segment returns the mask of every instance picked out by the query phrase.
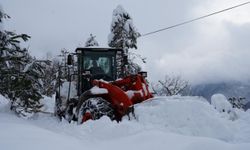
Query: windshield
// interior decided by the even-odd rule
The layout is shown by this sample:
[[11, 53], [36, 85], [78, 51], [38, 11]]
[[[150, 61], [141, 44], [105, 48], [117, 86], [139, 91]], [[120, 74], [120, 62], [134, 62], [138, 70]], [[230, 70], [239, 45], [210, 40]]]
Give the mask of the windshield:
[[106, 53], [108, 52], [102, 53], [92, 52], [88, 52], [87, 54], [86, 52], [83, 58], [83, 66], [84, 70], [90, 70], [92, 75], [103, 75], [108, 76], [108, 77], [113, 79], [113, 72], [112, 68], [116, 68], [111, 66], [114, 65], [114, 56], [110, 54]]

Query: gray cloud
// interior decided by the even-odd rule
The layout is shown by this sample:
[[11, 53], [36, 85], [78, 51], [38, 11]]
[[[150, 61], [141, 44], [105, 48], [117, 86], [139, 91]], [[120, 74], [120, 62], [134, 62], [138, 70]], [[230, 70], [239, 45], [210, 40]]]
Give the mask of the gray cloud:
[[[99, 43], [103, 46], [107, 46], [107, 37], [110, 31], [110, 25], [112, 18], [112, 10], [120, 3], [130, 13], [134, 20], [135, 25], [141, 33], [145, 33], [157, 29], [178, 23], [199, 16], [243, 2], [243, 0], [236, 2], [232, 0], [207, 0], [203, 1], [197, 0], [191, 0], [187, 1], [179, 0], [157, 0], [153, 1], [137, 0], [117, 0], [113, 1], [83, 0], [76, 0], [72, 1], [64, 0], [45, 0], [41, 1], [27, 0], [2, 0], [1, 2], [4, 9], [13, 19], [5, 22], [5, 28], [9, 29], [13, 29], [20, 33], [28, 33], [33, 37], [28, 44], [33, 55], [40, 57], [46, 56], [46, 51], [56, 55], [62, 47], [73, 51], [79, 44], [83, 44], [91, 32], [96, 35]], [[149, 73], [150, 81], [156, 81], [160, 78], [163, 78], [165, 74], [180, 74], [186, 79], [193, 83], [208, 82], [215, 82], [223, 80], [248, 80], [250, 76], [250, 71], [248, 68], [250, 64], [249, 40], [250, 38], [250, 18], [249, 5], [229, 12], [177, 28], [139, 39], [137, 52], [147, 57], [148, 63], [144, 67]]]

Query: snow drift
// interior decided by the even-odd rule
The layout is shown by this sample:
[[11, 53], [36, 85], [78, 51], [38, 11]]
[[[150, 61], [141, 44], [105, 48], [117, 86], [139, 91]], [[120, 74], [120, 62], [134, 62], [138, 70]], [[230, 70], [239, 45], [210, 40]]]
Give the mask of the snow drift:
[[[80, 126], [75, 123], [69, 124], [66, 120], [61, 122], [51, 115], [45, 114], [41, 114], [35, 118], [29, 120], [25, 120], [18, 118], [5, 109], [8, 105], [2, 102], [4, 98], [0, 97], [0, 148], [13, 150], [32, 149], [40, 150], [49, 149], [95, 149], [93, 150], [106, 149], [136, 150], [140, 149], [147, 150], [158, 149], [162, 150], [169, 149], [185, 150], [204, 149], [223, 150], [221, 149], [234, 150], [247, 150], [250, 145], [250, 112], [236, 111], [238, 118], [234, 121], [230, 120], [222, 113], [218, 111], [204, 99], [199, 97], [185, 97], [176, 96], [172, 97], [160, 97], [149, 100], [135, 106], [136, 119], [128, 120], [126, 116], [121, 123], [112, 122], [106, 116], [96, 121], [89, 121]], [[47, 111], [53, 110], [53, 100], [47, 97], [43, 102]]]

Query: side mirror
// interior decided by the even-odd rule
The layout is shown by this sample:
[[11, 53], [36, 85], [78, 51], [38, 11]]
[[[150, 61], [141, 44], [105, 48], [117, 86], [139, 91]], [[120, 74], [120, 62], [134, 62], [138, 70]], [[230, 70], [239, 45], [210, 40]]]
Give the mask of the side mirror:
[[146, 78], [147, 76], [147, 72], [142, 71], [137, 74], [139, 74], [143, 77]]
[[69, 54], [67, 58], [67, 65], [73, 65], [73, 55]]

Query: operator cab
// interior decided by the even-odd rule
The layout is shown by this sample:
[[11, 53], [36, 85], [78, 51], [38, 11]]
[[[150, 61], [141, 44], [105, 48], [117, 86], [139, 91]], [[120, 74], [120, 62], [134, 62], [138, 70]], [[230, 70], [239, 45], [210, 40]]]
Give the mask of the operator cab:
[[78, 89], [79, 94], [91, 88], [91, 84], [90, 81], [96, 79], [101, 79], [107, 81], [113, 81], [124, 76], [124, 67], [125, 65], [123, 51], [122, 49], [104, 48], [77, 48], [76, 51], [77, 56], [78, 60], [78, 72], [79, 86], [78, 84], [79, 89], [79, 91]]

